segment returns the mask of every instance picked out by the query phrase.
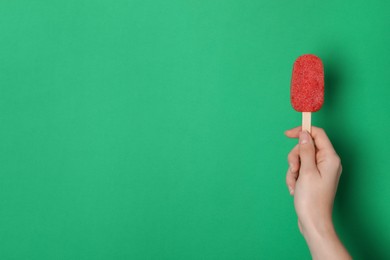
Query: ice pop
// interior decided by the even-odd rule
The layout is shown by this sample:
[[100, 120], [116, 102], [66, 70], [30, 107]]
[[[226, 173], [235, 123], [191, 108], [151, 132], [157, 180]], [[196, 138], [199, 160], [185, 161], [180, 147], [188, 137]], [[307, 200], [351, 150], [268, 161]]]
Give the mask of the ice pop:
[[294, 109], [299, 112], [302, 112], [302, 129], [311, 132], [311, 112], [316, 112], [322, 107], [324, 100], [324, 73], [323, 64], [320, 58], [311, 54], [304, 54], [306, 55], [299, 56], [294, 63], [293, 68], [291, 84], [291, 103]]

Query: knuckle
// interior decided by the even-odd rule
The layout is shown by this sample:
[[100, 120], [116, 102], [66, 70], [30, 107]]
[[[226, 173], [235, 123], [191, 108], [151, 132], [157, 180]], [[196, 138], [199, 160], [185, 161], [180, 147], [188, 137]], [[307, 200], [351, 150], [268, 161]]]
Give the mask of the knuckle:
[[290, 152], [287, 157], [287, 161], [289, 162], [292, 161], [293, 156], [291, 152]]
[[289, 173], [287, 173], [286, 176], [285, 181], [287, 186], [293, 185], [292, 184], [294, 180], [293, 176]]
[[337, 165], [339, 168], [341, 165], [341, 161], [340, 157], [336, 154], [335, 154], [330, 157], [330, 161], [333, 165]]
[[341, 159], [340, 158], [337, 154], [333, 154], [331, 155], [330, 155], [328, 159], [329, 159], [329, 163], [331, 167], [337, 171], [337, 175], [340, 176], [342, 171]]
[[295, 161], [297, 156], [296, 155], [292, 150], [288, 155], [287, 158], [288, 162], [292, 162]]
[[341, 164], [339, 164], [338, 173], [339, 177], [342, 173], [343, 168]]

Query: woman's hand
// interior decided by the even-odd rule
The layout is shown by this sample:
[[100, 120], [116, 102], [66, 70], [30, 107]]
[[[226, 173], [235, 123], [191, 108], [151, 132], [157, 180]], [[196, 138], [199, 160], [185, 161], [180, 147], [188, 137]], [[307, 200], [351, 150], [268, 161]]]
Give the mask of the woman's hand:
[[294, 196], [294, 203], [298, 219], [298, 225], [309, 246], [313, 259], [350, 259], [349, 255], [339, 240], [333, 227], [332, 216], [333, 205], [342, 169], [339, 157], [335, 151], [325, 132], [321, 128], [312, 127], [312, 136], [307, 132], [301, 130], [301, 126], [284, 132], [289, 138], [299, 138], [299, 142], [288, 155], [289, 168], [286, 177], [286, 181], [290, 194]]

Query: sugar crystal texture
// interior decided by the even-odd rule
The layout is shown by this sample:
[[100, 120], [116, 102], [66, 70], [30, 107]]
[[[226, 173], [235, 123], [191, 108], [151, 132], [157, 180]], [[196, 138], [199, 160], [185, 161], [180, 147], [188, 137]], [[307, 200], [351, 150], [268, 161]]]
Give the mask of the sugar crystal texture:
[[324, 73], [323, 64], [320, 58], [314, 55], [310, 54], [306, 54], [297, 58], [294, 63], [293, 68], [291, 84], [291, 103], [294, 109], [300, 112], [315, 112], [319, 110], [323, 104], [324, 100]]

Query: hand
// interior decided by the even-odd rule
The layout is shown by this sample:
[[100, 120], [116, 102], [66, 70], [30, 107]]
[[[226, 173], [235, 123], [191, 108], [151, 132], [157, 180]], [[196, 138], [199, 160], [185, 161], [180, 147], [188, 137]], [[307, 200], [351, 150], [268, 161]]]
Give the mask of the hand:
[[[318, 259], [330, 257], [329, 259], [349, 259], [348, 253], [344, 248], [338, 238], [334, 229], [332, 219], [332, 213], [334, 200], [342, 168], [339, 157], [335, 151], [325, 132], [321, 128], [312, 127], [312, 138], [307, 131], [301, 131], [301, 126], [284, 132], [289, 138], [299, 138], [299, 142], [288, 155], [289, 168], [286, 177], [286, 181], [290, 194], [294, 196], [294, 203], [298, 219], [298, 225], [309, 246], [311, 252], [314, 259]], [[339, 258], [340, 255], [345, 258]]]
[[320, 128], [312, 127], [312, 134], [314, 141], [307, 132], [301, 132], [301, 128], [300, 127], [286, 131], [286, 135], [291, 138], [299, 138], [299, 144], [294, 147], [288, 156], [289, 167], [286, 177], [286, 181], [291, 195], [294, 195], [294, 202], [300, 226], [301, 232], [306, 228], [320, 225], [320, 223], [329, 223], [332, 219], [332, 213], [333, 203], [342, 169], [339, 158], [324, 131]]

